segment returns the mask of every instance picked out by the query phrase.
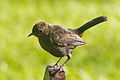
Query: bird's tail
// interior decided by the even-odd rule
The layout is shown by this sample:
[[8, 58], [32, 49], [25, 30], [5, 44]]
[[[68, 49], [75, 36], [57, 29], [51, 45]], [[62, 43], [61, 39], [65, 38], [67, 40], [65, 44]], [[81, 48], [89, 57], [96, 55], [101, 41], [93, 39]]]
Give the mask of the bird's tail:
[[77, 30], [77, 34], [81, 34], [88, 29], [94, 26], [95, 25], [96, 25], [107, 20], [107, 16], [101, 16], [96, 18], [94, 19], [93, 19], [82, 26], [79, 28], [75, 30]]

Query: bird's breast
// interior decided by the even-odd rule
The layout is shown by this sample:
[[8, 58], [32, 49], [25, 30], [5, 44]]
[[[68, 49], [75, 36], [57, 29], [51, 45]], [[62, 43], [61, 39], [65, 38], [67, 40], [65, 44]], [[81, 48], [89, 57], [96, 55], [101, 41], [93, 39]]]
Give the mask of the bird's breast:
[[53, 55], [57, 57], [61, 57], [65, 55], [59, 50], [59, 48], [54, 45], [50, 40], [49, 36], [45, 36], [43, 37], [38, 37], [39, 42], [42, 48]]

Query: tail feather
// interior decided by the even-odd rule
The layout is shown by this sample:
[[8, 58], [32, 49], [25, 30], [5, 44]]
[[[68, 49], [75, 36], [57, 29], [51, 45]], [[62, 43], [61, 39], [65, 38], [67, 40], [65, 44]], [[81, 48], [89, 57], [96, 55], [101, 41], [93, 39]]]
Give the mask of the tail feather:
[[76, 29], [78, 34], [81, 34], [82, 33], [93, 26], [98, 24], [107, 20], [107, 16], [101, 16], [99, 17], [98, 17], [88, 22], [82, 26], [80, 28]]

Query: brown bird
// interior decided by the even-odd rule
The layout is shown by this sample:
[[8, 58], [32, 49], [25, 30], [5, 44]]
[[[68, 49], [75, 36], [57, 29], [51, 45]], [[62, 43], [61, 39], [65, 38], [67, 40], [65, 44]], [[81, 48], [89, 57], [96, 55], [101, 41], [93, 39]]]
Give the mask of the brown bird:
[[98, 17], [88, 22], [79, 28], [75, 29], [70, 29], [57, 25], [53, 25], [43, 22], [39, 22], [34, 25], [32, 31], [32, 33], [28, 35], [28, 37], [32, 35], [36, 36], [37, 37], [42, 48], [46, 50], [48, 52], [52, 54], [53, 56], [60, 57], [60, 58], [55, 65], [58, 65], [59, 61], [65, 56], [69, 57], [68, 58], [62, 65], [61, 67], [63, 67], [65, 63], [67, 63], [70, 59], [72, 56], [71, 54], [73, 49], [77, 46], [87, 45], [86, 44], [82, 39], [81, 37], [82, 37], [83, 32], [90, 28], [91, 27], [102, 22], [106, 21], [107, 19], [107, 17], [105, 16], [101, 16], [99, 17]]

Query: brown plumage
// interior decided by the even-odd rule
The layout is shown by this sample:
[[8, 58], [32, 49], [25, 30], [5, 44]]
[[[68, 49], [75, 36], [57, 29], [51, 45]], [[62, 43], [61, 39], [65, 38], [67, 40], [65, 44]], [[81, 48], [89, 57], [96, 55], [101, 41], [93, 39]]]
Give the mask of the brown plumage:
[[87, 45], [86, 44], [82, 39], [83, 38], [81, 38], [84, 31], [97, 24], [103, 22], [107, 20], [107, 17], [105, 16], [101, 16], [99, 17], [98, 17], [88, 22], [79, 28], [77, 29], [70, 29], [57, 25], [53, 25], [43, 22], [39, 22], [34, 25], [32, 31], [33, 32], [29, 35], [27, 36], [36, 35], [34, 36], [38, 37], [39, 42], [42, 48], [46, 50], [48, 52], [57, 57], [61, 57], [60, 58], [55, 65], [59, 64], [58, 63], [62, 58], [62, 57], [66, 56], [69, 58], [63, 63], [62, 68], [64, 65], [71, 57], [72, 50], [77, 46]]

